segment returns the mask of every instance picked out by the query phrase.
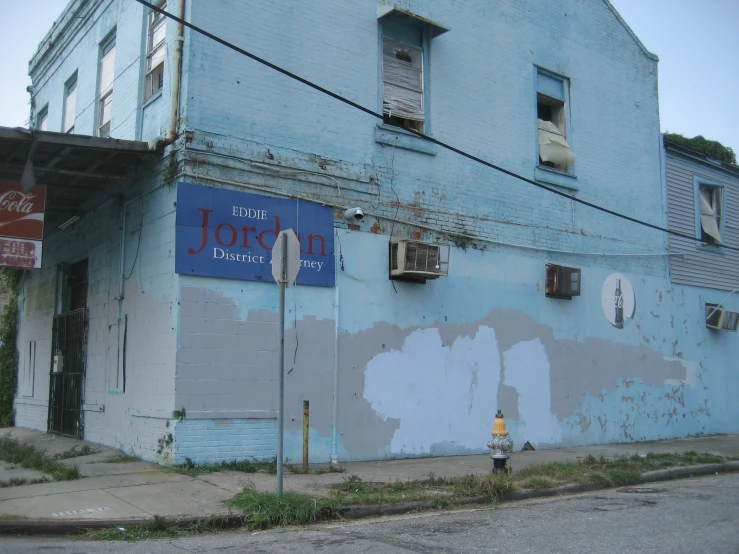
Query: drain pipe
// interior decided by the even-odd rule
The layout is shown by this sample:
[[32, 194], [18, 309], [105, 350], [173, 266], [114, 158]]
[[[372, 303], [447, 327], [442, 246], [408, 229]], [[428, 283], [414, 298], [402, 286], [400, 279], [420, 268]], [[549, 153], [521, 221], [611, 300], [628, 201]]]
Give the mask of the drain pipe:
[[[175, 48], [171, 66], [175, 69], [172, 73], [170, 108], [170, 127], [166, 136], [156, 136], [149, 140], [149, 150], [156, 150], [165, 146], [173, 143], [176, 138], [178, 126], [183, 61], [184, 23], [177, 22], [177, 35], [175, 38]], [[185, 0], [179, 0], [179, 18], [184, 21], [185, 15]]]
[[338, 377], [339, 369], [338, 356], [339, 350], [338, 346], [339, 338], [339, 287], [335, 286], [335, 304], [334, 308], [335, 324], [334, 368], [333, 385], [334, 392], [333, 399], [332, 430], [332, 447], [330, 460], [332, 464], [338, 464], [338, 421]]

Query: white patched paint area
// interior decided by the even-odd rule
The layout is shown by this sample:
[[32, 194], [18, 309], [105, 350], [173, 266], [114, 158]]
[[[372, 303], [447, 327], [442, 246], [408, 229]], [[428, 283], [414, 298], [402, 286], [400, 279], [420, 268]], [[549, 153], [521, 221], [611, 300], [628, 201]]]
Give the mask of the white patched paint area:
[[496, 409], [498, 386], [501, 371], [498, 345], [493, 328], [482, 326], [473, 337], [460, 337], [449, 347], [444, 347], [437, 328], [416, 330], [406, 338], [401, 350], [380, 354], [371, 360], [366, 368], [364, 398], [369, 401], [374, 411], [384, 419], [393, 418], [400, 422], [391, 442], [391, 452], [395, 454], [429, 454], [433, 445], [441, 443], [452, 443], [456, 447], [472, 449], [484, 448], [489, 436]]
[[518, 393], [518, 408], [522, 434], [519, 440], [525, 440], [537, 444], [561, 442], [562, 434], [557, 420], [551, 409], [550, 365], [544, 345], [537, 339], [518, 343], [504, 353], [505, 378], [503, 383], [516, 389]]

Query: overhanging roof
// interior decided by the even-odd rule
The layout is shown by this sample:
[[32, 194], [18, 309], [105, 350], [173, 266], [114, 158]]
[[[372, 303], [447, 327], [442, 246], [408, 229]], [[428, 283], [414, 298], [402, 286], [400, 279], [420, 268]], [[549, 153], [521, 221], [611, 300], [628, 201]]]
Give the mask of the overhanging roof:
[[[84, 211], [93, 207], [115, 193], [115, 183], [121, 185], [135, 177], [135, 169], [159, 159], [161, 154], [150, 150], [147, 143], [143, 142], [41, 131], [32, 132], [27, 129], [0, 127], [0, 179], [19, 182], [31, 147], [32, 140], [36, 139], [36, 148], [33, 163], [37, 184], [47, 186], [46, 228], [50, 231], [55, 229], [72, 214]], [[125, 187], [120, 186], [121, 193]]]

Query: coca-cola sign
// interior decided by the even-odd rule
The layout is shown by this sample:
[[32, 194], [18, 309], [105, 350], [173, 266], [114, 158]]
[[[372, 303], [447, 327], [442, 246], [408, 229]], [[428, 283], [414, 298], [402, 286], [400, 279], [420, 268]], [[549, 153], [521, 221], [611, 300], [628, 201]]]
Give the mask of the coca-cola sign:
[[39, 240], [43, 238], [45, 204], [46, 200], [46, 188], [42, 186], [36, 186], [29, 192], [23, 192], [21, 185], [17, 183], [0, 180], [0, 236], [26, 239]]

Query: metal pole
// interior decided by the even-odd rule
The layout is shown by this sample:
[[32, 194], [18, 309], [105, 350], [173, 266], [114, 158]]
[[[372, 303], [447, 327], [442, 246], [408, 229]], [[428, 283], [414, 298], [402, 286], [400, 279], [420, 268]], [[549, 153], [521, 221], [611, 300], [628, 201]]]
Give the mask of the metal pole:
[[309, 461], [308, 463], [309, 455], [309, 401], [304, 399], [303, 404], [303, 470], [307, 473], [308, 469]]
[[277, 496], [281, 497], [283, 493], [283, 438], [284, 416], [284, 336], [285, 312], [286, 265], [285, 261], [287, 256], [287, 235], [282, 235], [279, 247], [281, 250], [281, 258], [283, 261], [282, 273], [278, 284], [279, 290], [279, 332], [278, 336], [279, 350], [279, 390], [278, 413], [277, 461]]

